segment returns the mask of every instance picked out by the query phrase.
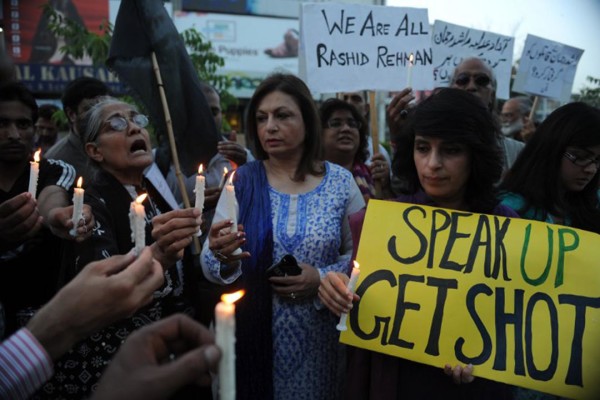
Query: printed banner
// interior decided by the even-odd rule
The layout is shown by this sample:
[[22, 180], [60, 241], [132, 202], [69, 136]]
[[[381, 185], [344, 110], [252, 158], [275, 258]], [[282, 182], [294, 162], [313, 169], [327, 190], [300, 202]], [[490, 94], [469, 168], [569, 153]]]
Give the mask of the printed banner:
[[361, 271], [356, 292], [361, 298], [348, 316], [348, 331], [342, 333], [341, 341], [351, 345], [443, 368], [445, 364], [474, 364], [474, 375], [571, 398], [584, 399], [600, 399], [600, 276], [599, 272], [600, 235], [568, 227], [521, 219], [516, 219], [401, 203], [370, 200], [357, 257]]

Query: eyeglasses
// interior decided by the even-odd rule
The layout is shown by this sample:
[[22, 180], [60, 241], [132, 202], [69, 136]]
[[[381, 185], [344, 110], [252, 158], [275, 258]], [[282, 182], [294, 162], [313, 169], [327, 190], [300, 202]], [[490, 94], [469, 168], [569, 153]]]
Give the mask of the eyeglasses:
[[0, 118], [0, 129], [6, 129], [11, 126], [10, 125], [14, 123], [17, 129], [22, 130], [30, 129], [33, 125], [33, 121], [29, 119], [25, 118], [16, 119], [4, 118]]
[[491, 80], [490, 76], [484, 75], [477, 75], [459, 74], [453, 82], [458, 86], [463, 87], [469, 84], [472, 78], [476, 85], [480, 87], [484, 87], [490, 84]]
[[327, 121], [327, 124], [326, 124], [328, 128], [336, 129], [340, 128], [345, 124], [350, 128], [356, 129], [360, 129], [361, 125], [361, 123], [360, 122], [356, 120], [351, 118], [346, 119], [334, 118], [336, 119], [331, 119]]
[[596, 169], [600, 169], [600, 156], [595, 157], [593, 158], [589, 158], [579, 157], [568, 152], [565, 152], [564, 155], [567, 159], [573, 163], [573, 164], [583, 168], [587, 167], [592, 164], [595, 164], [596, 168]]
[[145, 128], [149, 123], [148, 117], [142, 114], [136, 114], [128, 118], [121, 116], [114, 116], [108, 119], [107, 122], [112, 130], [121, 132], [128, 128], [128, 120], [134, 123], [141, 128]]

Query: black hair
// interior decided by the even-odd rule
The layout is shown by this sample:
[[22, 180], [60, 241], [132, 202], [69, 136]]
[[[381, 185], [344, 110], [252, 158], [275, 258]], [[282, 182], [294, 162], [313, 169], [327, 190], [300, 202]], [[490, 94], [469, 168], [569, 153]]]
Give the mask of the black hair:
[[105, 96], [110, 94], [109, 88], [101, 81], [95, 78], [89, 77], [79, 77], [70, 82], [66, 87], [63, 93], [61, 100], [63, 104], [63, 109], [66, 113], [68, 109], [77, 112], [78, 105], [85, 99], [89, 99], [101, 96]]
[[600, 210], [598, 210], [598, 188], [600, 176], [598, 172], [582, 191], [568, 192], [562, 197], [559, 181], [561, 174], [561, 166], [566, 148], [570, 146], [582, 148], [600, 145], [600, 110], [581, 102], [576, 102], [562, 106], [551, 113], [539, 126], [511, 168], [507, 173], [501, 186], [502, 190], [519, 194], [525, 199], [525, 208], [516, 212], [523, 212], [530, 208], [537, 208], [544, 213], [543, 217], [547, 218], [548, 214], [563, 215], [571, 218], [573, 227], [600, 233]]
[[490, 214], [498, 203], [497, 192], [495, 185], [501, 177], [503, 165], [503, 154], [499, 142], [500, 136], [498, 124], [492, 114], [478, 97], [464, 90], [451, 88], [435, 89], [433, 94], [412, 109], [405, 125], [398, 136], [396, 152], [393, 163], [394, 172], [404, 184], [403, 192], [410, 194], [422, 189], [414, 160], [415, 135], [420, 135], [452, 141], [467, 146], [471, 157], [470, 174], [465, 191], [465, 199], [471, 211]]
[[253, 152], [258, 160], [268, 159], [268, 155], [261, 146], [258, 136], [256, 114], [259, 106], [263, 99], [271, 93], [278, 91], [290, 96], [299, 107], [305, 127], [304, 149], [294, 177], [295, 181], [304, 181], [306, 174], [317, 175], [323, 175], [325, 171], [321, 163], [316, 162], [322, 158], [322, 148], [321, 125], [317, 109], [309, 89], [301, 79], [292, 74], [276, 73], [267, 77], [257, 88], [248, 105], [247, 119], [248, 141]]
[[10, 82], [0, 85], [0, 102], [17, 101], [21, 102], [25, 105], [31, 110], [31, 114], [32, 122], [36, 123], [38, 116], [38, 107], [34, 97], [30, 90], [22, 84], [18, 82]]
[[38, 117], [46, 119], [51, 120], [54, 113], [58, 111], [59, 109], [56, 105], [52, 104], [44, 104], [39, 107], [38, 113]]
[[330, 98], [323, 102], [319, 108], [319, 112], [322, 126], [322, 129], [325, 130], [328, 121], [333, 113], [340, 110], [344, 110], [350, 112], [355, 120], [360, 123], [360, 128], [358, 129], [359, 135], [359, 144], [357, 152], [354, 159], [354, 162], [361, 162], [363, 163], [367, 161], [369, 155], [368, 148], [368, 125], [366, 120], [355, 106], [340, 99], [334, 98]]

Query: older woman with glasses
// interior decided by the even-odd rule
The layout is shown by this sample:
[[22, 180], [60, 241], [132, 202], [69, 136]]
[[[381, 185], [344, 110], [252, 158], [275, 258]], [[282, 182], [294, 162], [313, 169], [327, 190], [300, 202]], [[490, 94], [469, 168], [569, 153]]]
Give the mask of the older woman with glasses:
[[536, 131], [506, 176], [501, 186], [504, 192], [503, 203], [514, 209], [524, 218], [538, 220], [565, 225], [600, 233], [600, 215], [598, 195], [600, 156], [600, 110], [583, 103], [571, 103], [559, 108], [549, 115]]
[[59, 383], [51, 380], [50, 385], [58, 389], [56, 394], [62, 398], [81, 398], [89, 395], [110, 359], [126, 337], [136, 329], [178, 311], [193, 312], [189, 290], [192, 283], [186, 274], [191, 271], [181, 263], [184, 248], [192, 242], [192, 236], [198, 232], [201, 218], [199, 211], [194, 209], [172, 210], [160, 194], [144, 177], [143, 172], [153, 161], [150, 139], [146, 128], [149, 119], [140, 113], [131, 105], [109, 97], [101, 99], [86, 112], [78, 123], [87, 155], [98, 168], [98, 173], [85, 192], [86, 203], [91, 205], [96, 221], [92, 236], [88, 241], [71, 248], [64, 274], [67, 280], [72, 278], [89, 262], [132, 251], [133, 246], [129, 215], [131, 202], [143, 193], [148, 194], [142, 204], [145, 210], [145, 239], [155, 259], [159, 261], [164, 269], [165, 283], [161, 289], [155, 292], [152, 301], [133, 315], [102, 330], [77, 345], [56, 364], [55, 379], [64, 379]]
[[366, 165], [368, 154], [368, 130], [366, 120], [353, 105], [339, 99], [332, 98], [325, 101], [321, 106], [319, 111], [323, 130], [324, 155], [326, 160], [339, 165], [352, 172], [356, 182], [365, 200], [376, 197], [375, 182], [380, 182], [382, 193], [378, 194], [380, 198], [388, 199], [394, 196], [390, 186], [390, 172], [389, 165], [383, 155], [378, 153], [372, 157], [372, 162], [370, 166]]

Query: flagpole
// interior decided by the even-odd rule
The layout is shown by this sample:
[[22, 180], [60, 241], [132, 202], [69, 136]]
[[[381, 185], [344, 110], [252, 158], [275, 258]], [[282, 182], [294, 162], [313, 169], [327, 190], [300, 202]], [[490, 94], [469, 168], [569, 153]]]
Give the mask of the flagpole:
[[[376, 101], [376, 91], [369, 91], [369, 102], [370, 112], [369, 110], [370, 120], [371, 136], [372, 140], [373, 154], [374, 155], [379, 153], [379, 140], [378, 117], [377, 113], [378, 113]], [[374, 182], [375, 188], [375, 192], [376, 198], [383, 199], [382, 192], [382, 187], [380, 181]]]
[[[183, 174], [181, 171], [179, 159], [173, 130], [171, 117], [167, 101], [160, 70], [154, 50], [151, 54], [152, 63], [158, 85], [161, 101], [163, 108], [167, 129], [167, 134], [169, 141], [171, 152], [172, 162], [174, 166], [178, 184], [182, 196], [184, 207], [187, 208], [191, 207], [184, 180]], [[193, 235], [193, 245], [194, 254], [200, 254], [200, 244], [197, 236]]]

